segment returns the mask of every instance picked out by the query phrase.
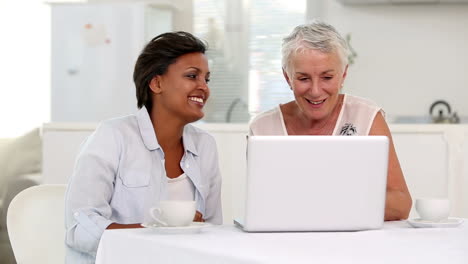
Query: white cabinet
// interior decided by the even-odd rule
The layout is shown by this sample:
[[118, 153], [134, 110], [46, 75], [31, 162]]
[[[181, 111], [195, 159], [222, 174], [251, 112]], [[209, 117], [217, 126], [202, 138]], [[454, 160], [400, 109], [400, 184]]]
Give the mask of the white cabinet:
[[52, 4], [52, 61], [51, 118], [53, 122], [91, 122], [131, 113], [137, 110], [136, 104], [135, 87], [133, 83], [133, 71], [136, 60], [144, 45], [155, 36], [163, 32], [172, 31], [172, 8], [169, 6], [153, 5], [145, 3], [127, 3], [123, 3], [63, 4]]
[[73, 171], [74, 165], [82, 143], [95, 129], [95, 125], [91, 125], [88, 127], [83, 126], [79, 127], [73, 126], [63, 126], [53, 127], [45, 125], [43, 128], [43, 147], [42, 170], [42, 182], [46, 184], [66, 184]]
[[386, 4], [390, 2], [390, 0], [337, 0], [340, 2], [344, 4], [354, 5], [357, 4]]
[[347, 5], [357, 5], [355, 4], [362, 5], [383, 4], [389, 4], [387, 5], [394, 4], [467, 4], [468, 0], [337, 0], [340, 2]]
[[460, 202], [458, 206], [459, 210], [462, 212], [464, 217], [468, 217], [468, 128], [464, 132], [463, 144], [460, 146], [462, 158], [461, 162], [459, 163], [461, 167], [460, 170], [461, 180], [460, 178], [458, 189], [459, 194], [458, 198]]
[[222, 202], [224, 223], [231, 224], [233, 219], [244, 214], [245, 205], [246, 179], [246, 151], [247, 143], [246, 136], [248, 133], [248, 127], [244, 124], [206, 124], [197, 126], [209, 131], [215, 138], [218, 150], [220, 168], [223, 180], [222, 189]]
[[[443, 132], [427, 134], [419, 134], [415, 132], [394, 132], [393, 136], [395, 148], [409, 189], [413, 199], [423, 197], [438, 197], [443, 198], [448, 197], [448, 172], [447, 145], [444, 139]], [[414, 209], [414, 203], [413, 208], [410, 214], [410, 218], [416, 217], [417, 215]]]
[[[468, 172], [467, 168], [468, 160], [468, 125], [393, 125], [391, 128], [397, 153], [409, 188], [412, 196], [413, 200], [420, 197], [436, 197], [448, 198], [451, 202], [451, 216], [468, 217], [468, 195], [464, 194], [468, 191]], [[417, 215], [413, 207], [410, 217], [416, 217]]]

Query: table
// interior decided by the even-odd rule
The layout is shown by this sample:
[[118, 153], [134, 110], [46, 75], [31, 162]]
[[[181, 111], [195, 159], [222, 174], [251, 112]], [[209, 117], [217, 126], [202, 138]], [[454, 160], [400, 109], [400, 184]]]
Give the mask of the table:
[[101, 239], [97, 254], [96, 264], [143, 263], [200, 263], [204, 264], [213, 263], [235, 264], [258, 263], [423, 263], [448, 263], [455, 264], [468, 263], [468, 224], [466, 218], [464, 223], [460, 226], [455, 228], [413, 228], [405, 221], [386, 222], [383, 229], [377, 230], [353, 232], [306, 232], [284, 233], [246, 233], [231, 225], [217, 226], [210, 227], [197, 234], [162, 234], [150, 229], [136, 229], [106, 230]]

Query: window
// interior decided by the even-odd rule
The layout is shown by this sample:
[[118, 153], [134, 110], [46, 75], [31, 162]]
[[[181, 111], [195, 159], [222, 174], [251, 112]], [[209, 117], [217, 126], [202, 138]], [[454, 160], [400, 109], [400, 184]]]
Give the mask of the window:
[[0, 1], [0, 32], [2, 32], [2, 42], [0, 52], [0, 121], [0, 138], [18, 136], [50, 120], [50, 20], [50, 11], [48, 6], [39, 0], [23, 0], [19, 1]]
[[196, 35], [208, 41], [210, 49], [207, 53], [209, 58], [212, 75], [210, 84], [211, 92], [211, 98], [206, 108], [205, 122], [246, 122], [252, 116], [293, 99], [292, 94], [283, 76], [281, 68], [281, 47], [282, 39], [296, 26], [305, 22], [306, 10], [306, 0], [262, 0], [240, 1], [194, 0], [194, 30]]

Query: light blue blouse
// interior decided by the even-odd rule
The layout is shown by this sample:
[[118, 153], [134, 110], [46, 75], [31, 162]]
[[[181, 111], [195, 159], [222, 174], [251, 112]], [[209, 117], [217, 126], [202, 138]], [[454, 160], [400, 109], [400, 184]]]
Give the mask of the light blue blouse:
[[[74, 172], [69, 181], [65, 202], [66, 246], [67, 246], [66, 263], [94, 263], [96, 252], [102, 232], [112, 223], [127, 224], [149, 222], [151, 218], [148, 213], [149, 208], [157, 205], [158, 201], [166, 199], [168, 194], [166, 173], [164, 163], [164, 153], [158, 142], [147, 110], [143, 107], [135, 114], [102, 122], [95, 131], [83, 144], [77, 159]], [[197, 210], [202, 213], [206, 221], [215, 224], [222, 224], [221, 197], [221, 177], [219, 169], [216, 143], [213, 137], [206, 132], [191, 125], [186, 125], [183, 132], [183, 143], [185, 151], [180, 163], [181, 168], [195, 186], [195, 200], [197, 204]]]

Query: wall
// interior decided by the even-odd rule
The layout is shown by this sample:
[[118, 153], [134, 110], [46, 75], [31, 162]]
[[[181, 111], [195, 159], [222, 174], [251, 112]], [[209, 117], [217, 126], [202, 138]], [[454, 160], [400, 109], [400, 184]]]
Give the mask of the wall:
[[50, 86], [50, 12], [49, 7], [38, 0], [0, 0], [0, 30], [1, 34], [0, 57], [0, 137], [16, 137], [49, 120], [50, 112], [50, 102], [48, 90]]
[[[173, 23], [174, 30], [179, 30], [193, 32], [192, 18], [193, 14], [193, 0], [152, 0], [147, 2], [152, 2], [158, 5], [168, 5], [176, 7], [174, 10]], [[93, 3], [104, 3], [108, 2], [112, 3], [119, 2], [137, 2], [139, 1], [131, 0], [89, 0], [86, 2]], [[68, 2], [66, 1], [60, 1], [63, 2]]]
[[355, 64], [350, 67], [344, 91], [370, 98], [383, 106], [390, 118], [400, 115], [426, 115], [432, 102], [438, 99], [446, 99], [460, 115], [468, 116], [468, 73], [468, 8], [468, 4], [398, 5], [343, 5], [333, 0], [323, 2], [321, 6], [322, 19], [332, 24], [343, 34], [352, 33], [351, 43], [358, 55]]
[[191, 18], [191, 1], [184, 0], [179, 2], [180, 6], [168, 1], [162, 0], [145, 3], [126, 1], [109, 1], [92, 1], [88, 3], [80, 4], [76, 3], [70, 4], [57, 3], [52, 5], [51, 22], [52, 29], [51, 34], [52, 61], [51, 66], [51, 121], [75, 122], [98, 121], [132, 113], [137, 110], [135, 93], [132, 75], [135, 62], [144, 45], [155, 36], [167, 31], [183, 29], [190, 30], [192, 23], [180, 18], [181, 13], [185, 16]]

